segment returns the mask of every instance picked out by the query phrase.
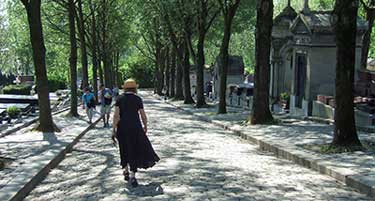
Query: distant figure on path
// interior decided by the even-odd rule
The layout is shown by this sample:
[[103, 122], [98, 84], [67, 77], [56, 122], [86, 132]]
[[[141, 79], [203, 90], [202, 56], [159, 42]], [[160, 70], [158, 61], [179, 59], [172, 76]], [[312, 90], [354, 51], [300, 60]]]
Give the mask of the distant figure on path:
[[116, 102], [118, 95], [119, 97], [119, 88], [116, 86], [114, 86], [112, 90], [113, 94], [113, 98]]
[[82, 96], [82, 105], [83, 109], [86, 109], [86, 113], [88, 117], [90, 124], [92, 123], [93, 111], [95, 109], [96, 103], [94, 102], [96, 102], [94, 94], [91, 92], [90, 92], [89, 88], [85, 88], [84, 90], [84, 94]]
[[[160, 160], [153, 148], [146, 134], [147, 132], [147, 118], [143, 106], [143, 102], [141, 98], [136, 95], [137, 91], [137, 85], [135, 81], [131, 79], [125, 81], [123, 86], [125, 93], [119, 96], [117, 100], [113, 120], [113, 130], [112, 139], [115, 143], [118, 139], [121, 159], [121, 165], [123, 169], [124, 179], [133, 187], [139, 186], [135, 176], [138, 168], [142, 168], [146, 169], [152, 167]], [[130, 173], [128, 169], [128, 164], [130, 167]]]
[[109, 121], [111, 109], [112, 97], [112, 92], [109, 88], [105, 88], [104, 84], [101, 84], [100, 87], [100, 91], [99, 89], [98, 96], [99, 102], [101, 106], [101, 115], [103, 115], [104, 127], [105, 127], [109, 126]]

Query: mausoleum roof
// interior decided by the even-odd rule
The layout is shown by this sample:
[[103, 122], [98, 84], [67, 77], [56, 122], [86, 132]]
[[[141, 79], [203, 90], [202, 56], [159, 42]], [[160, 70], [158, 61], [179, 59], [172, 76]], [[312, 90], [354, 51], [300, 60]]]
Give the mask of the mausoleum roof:
[[[312, 12], [304, 13], [300, 12], [291, 27], [292, 30], [301, 20], [305, 25], [307, 29], [308, 28], [310, 32], [326, 32], [331, 33], [333, 30], [333, 25], [331, 21], [332, 13], [332, 11], [310, 11]], [[368, 26], [367, 22], [362, 19], [362, 18], [358, 17], [357, 22], [357, 30], [361, 31], [362, 30], [366, 30]]]
[[[244, 74], [244, 70], [245, 68], [243, 58], [240, 56], [234, 55], [230, 55], [229, 57], [228, 74], [229, 75], [242, 75]], [[215, 67], [217, 68], [217, 71], [220, 65], [221, 65], [221, 61], [219, 57], [218, 56], [215, 63]]]
[[293, 21], [297, 16], [297, 12], [295, 11], [293, 7], [289, 6], [286, 6], [281, 13], [277, 16], [276, 15], [275, 22], [276, 24], [284, 20], [289, 20]]

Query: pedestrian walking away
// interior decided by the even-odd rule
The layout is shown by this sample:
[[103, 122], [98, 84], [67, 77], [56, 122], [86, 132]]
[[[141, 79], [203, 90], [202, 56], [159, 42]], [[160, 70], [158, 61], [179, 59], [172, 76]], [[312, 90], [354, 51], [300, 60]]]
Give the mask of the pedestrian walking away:
[[121, 165], [124, 170], [123, 172], [124, 178], [133, 187], [139, 186], [135, 175], [138, 168], [146, 169], [154, 166], [159, 160], [159, 158], [155, 152], [147, 136], [147, 118], [143, 106], [143, 102], [141, 98], [136, 95], [137, 89], [137, 85], [135, 81], [131, 79], [125, 81], [123, 86], [125, 93], [119, 96], [115, 105], [115, 111], [113, 119], [113, 129], [112, 140], [116, 143], [118, 142], [121, 160]]
[[113, 97], [114, 98], [112, 99], [116, 101], [118, 96], [119, 96], [119, 88], [116, 86], [114, 86], [112, 90]]
[[112, 92], [109, 88], [105, 88], [104, 84], [101, 84], [100, 87], [100, 91], [99, 89], [98, 96], [99, 102], [101, 106], [101, 115], [103, 115], [104, 127], [105, 127], [109, 126], [109, 119], [111, 110], [112, 96], [113, 96]]
[[96, 102], [94, 94], [91, 92], [90, 92], [89, 88], [85, 88], [84, 90], [84, 94], [82, 96], [82, 106], [86, 111], [86, 113], [90, 123], [91, 125], [92, 121], [93, 115], [96, 104]]

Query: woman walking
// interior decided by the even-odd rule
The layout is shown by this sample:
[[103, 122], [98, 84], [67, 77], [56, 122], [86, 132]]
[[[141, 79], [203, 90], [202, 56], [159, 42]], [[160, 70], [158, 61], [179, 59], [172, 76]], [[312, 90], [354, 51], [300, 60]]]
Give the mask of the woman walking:
[[[119, 144], [121, 160], [121, 165], [124, 170], [123, 173], [125, 178], [133, 188], [139, 185], [135, 177], [138, 168], [142, 168], [146, 169], [155, 165], [160, 159], [154, 151], [150, 142], [147, 136], [147, 118], [143, 106], [143, 102], [141, 98], [136, 95], [137, 89], [137, 84], [134, 80], [130, 79], [125, 81], [123, 86], [125, 93], [119, 96], [116, 101], [115, 110], [113, 121], [113, 133], [112, 138], [115, 142], [116, 138]], [[130, 166], [130, 172], [128, 171]]]

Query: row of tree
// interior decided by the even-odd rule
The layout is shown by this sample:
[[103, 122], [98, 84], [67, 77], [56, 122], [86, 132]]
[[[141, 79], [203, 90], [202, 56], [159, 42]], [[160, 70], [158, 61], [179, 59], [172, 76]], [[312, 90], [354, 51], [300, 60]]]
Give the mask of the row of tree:
[[[148, 20], [146, 33], [149, 35], [143, 36], [147, 44], [150, 57], [155, 63], [155, 90], [160, 95], [165, 84], [168, 90], [166, 94], [177, 99], [183, 99], [187, 105], [195, 102], [191, 97], [189, 79], [191, 60], [196, 67], [197, 84], [196, 89], [197, 96], [196, 107], [204, 107], [205, 103], [203, 87], [203, 72], [205, 61], [205, 38], [216, 17], [221, 17], [223, 32], [219, 55], [222, 64], [219, 77], [220, 88], [218, 113], [226, 113], [226, 104], [225, 100], [226, 80], [228, 68], [228, 54], [232, 23], [237, 10], [240, 5], [240, 0], [196, 0], [191, 3], [183, 0], [165, 1], [156, 0], [144, 2], [147, 6], [144, 14]], [[335, 127], [333, 145], [351, 147], [360, 146], [355, 126], [353, 96], [355, 49], [356, 44], [355, 39], [357, 31], [356, 23], [360, 5], [358, 0], [348, 0], [344, 1], [335, 1], [333, 15], [337, 46], [336, 91], [335, 97], [337, 105], [335, 119]], [[274, 10], [273, 0], [258, 0], [256, 4], [255, 49], [255, 85], [251, 118], [251, 124], [261, 124], [273, 122], [273, 118], [269, 108], [270, 56]], [[366, 1], [361, 1], [365, 15], [369, 23], [369, 28], [365, 35], [363, 44], [362, 61], [363, 68], [366, 68], [369, 52], [374, 18], [373, 13], [374, 0]], [[321, 7], [328, 6], [326, 1], [322, 1]]]
[[[228, 68], [229, 47], [233, 21], [240, 6], [256, 12], [255, 39], [255, 84], [253, 108], [251, 119], [251, 124], [260, 124], [272, 122], [273, 118], [269, 108], [270, 52], [272, 27], [274, 12], [273, 0], [257, 0], [256, 9], [252, 8], [255, 2], [235, 0], [171, 0], [167, 1], [159, 0], [122, 1], [110, 0], [92, 0], [85, 2], [78, 0], [67, 0], [61, 1], [53, 0], [48, 4], [55, 5], [60, 12], [53, 12], [61, 15], [61, 23], [69, 26], [69, 32], [59, 23], [49, 21], [50, 25], [61, 34], [65, 33], [69, 36], [70, 52], [70, 79], [72, 92], [71, 101], [71, 112], [72, 116], [77, 116], [77, 97], [76, 93], [77, 65], [77, 44], [79, 44], [82, 67], [83, 85], [88, 86], [89, 79], [88, 66], [88, 55], [92, 58], [92, 77], [95, 88], [97, 77], [109, 87], [118, 84], [118, 74], [120, 56], [126, 43], [126, 34], [134, 34], [139, 36], [133, 44], [141, 54], [150, 59], [154, 64], [154, 74], [155, 92], [161, 94], [164, 87], [168, 88], [167, 95], [182, 100], [188, 104], [195, 102], [191, 96], [189, 79], [191, 62], [195, 64], [197, 76], [197, 94], [196, 107], [202, 107], [206, 105], [203, 92], [204, 83], [203, 74], [206, 57], [205, 43], [210, 30], [214, 24], [221, 24], [221, 39], [218, 58], [223, 65], [220, 71], [220, 88], [218, 113], [226, 113], [225, 93], [226, 87], [226, 75]], [[355, 127], [354, 116], [353, 93], [356, 23], [359, 4], [358, 0], [341, 0], [336, 1], [333, 14], [335, 21], [337, 44], [336, 93], [335, 135], [333, 144], [343, 146], [360, 145]], [[54, 131], [55, 127], [52, 120], [48, 96], [48, 92], [45, 49], [41, 16], [41, 0], [21, 0], [27, 12], [34, 65], [37, 79], [37, 86], [40, 103], [40, 131]], [[366, 7], [367, 15], [371, 14], [372, 2], [362, 2]], [[137, 26], [136, 30], [123, 31], [132, 26]], [[129, 19], [133, 19], [133, 25], [126, 24]], [[68, 16], [67, 23], [63, 20]], [[251, 18], [251, 14], [244, 17]]]
[[[117, 85], [120, 77], [118, 71], [120, 54], [122, 50], [124, 42], [124, 21], [122, 1], [106, 0], [92, 0], [88, 1], [76, 0], [52, 0], [45, 3], [52, 8], [49, 13], [45, 13], [46, 16], [54, 14], [54, 16], [46, 19], [49, 24], [60, 36], [65, 35], [69, 37], [70, 54], [69, 59], [69, 77], [71, 93], [71, 101], [70, 114], [73, 116], [78, 116], [77, 107], [77, 75], [78, 45], [80, 50], [82, 73], [82, 87], [89, 87], [89, 76], [88, 59], [91, 55], [93, 65], [92, 70], [92, 81], [93, 87], [96, 95], [98, 90], [97, 80], [109, 87]], [[45, 40], [43, 31], [41, 9], [42, 4], [41, 0], [22, 0], [27, 16], [35, 70], [40, 112], [39, 117], [39, 130], [46, 132], [51, 132], [57, 129], [52, 120], [50, 105], [46, 61], [46, 55]]]

